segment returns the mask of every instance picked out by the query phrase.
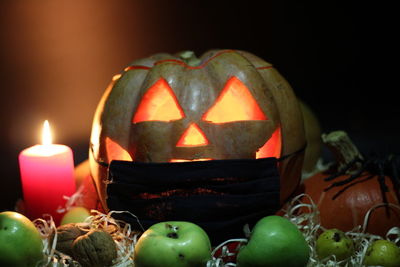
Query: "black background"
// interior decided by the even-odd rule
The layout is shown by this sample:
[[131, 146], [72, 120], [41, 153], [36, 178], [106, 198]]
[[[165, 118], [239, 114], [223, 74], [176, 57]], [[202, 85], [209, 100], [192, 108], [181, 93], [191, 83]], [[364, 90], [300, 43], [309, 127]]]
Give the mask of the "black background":
[[[382, 2], [358, 3], [351, 1], [244, 1], [237, 3], [230, 1], [94, 1], [48, 1], [1, 1], [0, 6], [0, 72], [2, 97], [0, 97], [1, 125], [0, 136], [1, 170], [0, 209], [12, 209], [17, 198], [21, 197], [17, 155], [21, 150], [37, 142], [36, 133], [44, 119], [49, 118], [56, 124], [58, 136], [56, 142], [67, 144], [74, 149], [76, 164], [86, 159], [92, 118], [98, 100], [113, 75], [121, 71], [130, 61], [159, 52], [174, 53], [183, 50], [192, 50], [199, 54], [213, 48], [229, 48], [249, 51], [272, 63], [290, 83], [298, 96], [312, 108], [318, 117], [324, 132], [341, 129], [346, 130], [362, 152], [396, 153], [400, 152], [400, 137], [398, 97], [398, 69], [395, 55], [398, 49], [394, 44], [398, 31], [394, 6], [388, 6]], [[43, 91], [47, 91], [51, 95], [43, 97]]]

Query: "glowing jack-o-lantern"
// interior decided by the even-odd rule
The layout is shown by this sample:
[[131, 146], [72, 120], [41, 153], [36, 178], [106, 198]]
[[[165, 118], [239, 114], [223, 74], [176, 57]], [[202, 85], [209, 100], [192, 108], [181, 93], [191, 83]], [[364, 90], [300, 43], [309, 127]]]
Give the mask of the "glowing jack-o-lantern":
[[91, 172], [103, 205], [106, 209], [106, 190], [107, 168], [98, 162], [109, 163], [113, 160], [123, 160], [141, 162], [176, 162], [233, 159], [252, 159], [272, 157], [280, 158], [279, 165], [281, 184], [281, 202], [285, 201], [294, 191], [300, 180], [303, 152], [305, 141], [302, 117], [297, 100], [290, 86], [270, 64], [247, 52], [234, 50], [218, 50], [206, 52], [200, 59], [187, 52], [177, 55], [157, 54], [145, 59], [135, 61], [120, 75], [115, 76], [105, 93], [97, 108], [92, 130], [90, 158]]

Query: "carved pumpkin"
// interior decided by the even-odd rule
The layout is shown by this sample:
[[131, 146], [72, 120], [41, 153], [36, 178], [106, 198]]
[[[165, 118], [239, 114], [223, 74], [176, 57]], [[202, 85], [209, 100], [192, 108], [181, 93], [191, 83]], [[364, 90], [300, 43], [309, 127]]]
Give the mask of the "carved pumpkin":
[[132, 62], [121, 75], [115, 76], [99, 103], [94, 119], [91, 138], [90, 163], [91, 170], [102, 204], [107, 210], [105, 185], [107, 181], [107, 168], [97, 163], [102, 162], [109, 164], [112, 160], [122, 160], [142, 162], [172, 162], [235, 159], [251, 159], [271, 157], [282, 158], [279, 162], [279, 169], [281, 178], [281, 202], [285, 201], [293, 192], [300, 182], [303, 152], [305, 141], [302, 117], [297, 100], [290, 86], [278, 72], [270, 64], [247, 52], [231, 50], [208, 51], [199, 59], [189, 52], [185, 52], [178, 55], [160, 54]]
[[[349, 231], [358, 226], [363, 225], [365, 216], [371, 208], [376, 207], [371, 211], [365, 232], [385, 236], [387, 231], [394, 226], [400, 227], [400, 210], [390, 205], [397, 205], [400, 209], [399, 202], [399, 184], [398, 177], [393, 176], [393, 168], [397, 168], [392, 161], [388, 159], [374, 158], [364, 159], [344, 132], [337, 131], [327, 135], [323, 135], [324, 142], [333, 150], [338, 160], [338, 165], [334, 166], [328, 170], [318, 173], [304, 181], [304, 192], [310, 196], [318, 207], [322, 226], [326, 228], [337, 228], [343, 231]], [[390, 204], [378, 206], [385, 203]]]

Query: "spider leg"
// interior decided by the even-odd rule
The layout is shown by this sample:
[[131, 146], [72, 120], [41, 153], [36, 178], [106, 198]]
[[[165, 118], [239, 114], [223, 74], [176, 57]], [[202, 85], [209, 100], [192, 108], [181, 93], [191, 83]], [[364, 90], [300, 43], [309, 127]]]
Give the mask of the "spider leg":
[[347, 190], [347, 189], [356, 184], [361, 183], [365, 181], [369, 180], [375, 177], [375, 176], [376, 175], [372, 174], [361, 180], [356, 181], [350, 184], [349, 184], [336, 193], [332, 198], [332, 200], [334, 200], [341, 194]]
[[347, 164], [346, 164], [344, 168], [338, 172], [325, 178], [324, 177], [324, 181], [330, 181], [338, 177], [343, 175], [350, 169], [351, 169], [354, 164], [358, 162], [362, 162], [360, 158], [357, 157], [352, 160]]
[[331, 189], [331, 188], [347, 184], [351, 182], [359, 177], [361, 177], [361, 174], [365, 171], [366, 167], [370, 164], [371, 160], [366, 160], [368, 161], [365, 161], [360, 169], [355, 173], [351, 175], [347, 178], [340, 181], [335, 182], [333, 183], [328, 187], [324, 189], [325, 192]]

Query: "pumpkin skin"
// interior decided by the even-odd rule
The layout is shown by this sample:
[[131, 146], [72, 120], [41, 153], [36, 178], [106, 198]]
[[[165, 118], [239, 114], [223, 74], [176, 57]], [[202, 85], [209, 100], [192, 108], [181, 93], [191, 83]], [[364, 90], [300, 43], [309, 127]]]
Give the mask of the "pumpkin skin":
[[[304, 181], [304, 193], [308, 194], [313, 200], [317, 206], [320, 213], [321, 225], [326, 228], [330, 229], [335, 228], [345, 231], [351, 231], [355, 226], [363, 225], [365, 216], [369, 209], [376, 205], [384, 202], [378, 180], [378, 176], [375, 176], [368, 180], [353, 185], [339, 195], [335, 200], [331, 199], [345, 186], [334, 187], [324, 193], [324, 191], [333, 181], [327, 182], [323, 180], [332, 173], [326, 172], [321, 172]], [[400, 210], [392, 207], [388, 207], [388, 215], [385, 207], [380, 207], [375, 209], [370, 215], [366, 232], [383, 236], [385, 236], [388, 230], [395, 226], [400, 227]], [[385, 176], [385, 182], [390, 192], [386, 192], [386, 196], [388, 203], [399, 205], [399, 201], [395, 193], [395, 189], [390, 178]], [[344, 180], [349, 175], [337, 176], [334, 181]], [[358, 180], [365, 178], [371, 175], [369, 172], [365, 171]], [[304, 202], [308, 202], [306, 198]]]
[[307, 146], [305, 151], [303, 167], [303, 176], [313, 171], [322, 153], [322, 141], [321, 137], [322, 131], [320, 123], [314, 111], [303, 101], [299, 99], [301, 109], [303, 116], [305, 134], [307, 142]]
[[[248, 52], [232, 50], [214, 50], [204, 54], [193, 64], [179, 56], [167, 54], [157, 54], [150, 57], [132, 62], [121, 75], [116, 75], [106, 90], [97, 108], [93, 123], [89, 156], [91, 172], [103, 207], [108, 210], [106, 203], [106, 192], [107, 168], [98, 164], [95, 160], [109, 163], [113, 160], [126, 160], [142, 162], [167, 162], [185, 160], [242, 159], [254, 159], [258, 157], [280, 157], [293, 154], [278, 163], [281, 178], [281, 204], [294, 192], [300, 182], [303, 154], [301, 150], [305, 145], [305, 138], [302, 117], [298, 102], [292, 89], [282, 76], [268, 63]], [[237, 102], [227, 113], [237, 109], [248, 109], [248, 106], [257, 106], [237, 119], [232, 117], [220, 120], [211, 118], [206, 114], [212, 114], [211, 108], [217, 107], [216, 101], [222, 97], [221, 93], [230, 86], [236, 88], [245, 88], [247, 95], [243, 93]], [[169, 99], [168, 109], [161, 107], [161, 112], [153, 112], [145, 109], [157, 105], [161, 99]], [[197, 135], [197, 142], [193, 146], [183, 137], [190, 127]], [[252, 97], [252, 101], [241, 107], [240, 99]], [[267, 150], [261, 156], [257, 151], [266, 146]], [[152, 100], [158, 94], [164, 95], [158, 100]], [[167, 110], [175, 110], [168, 115]], [[147, 104], [142, 99], [148, 99]]]

